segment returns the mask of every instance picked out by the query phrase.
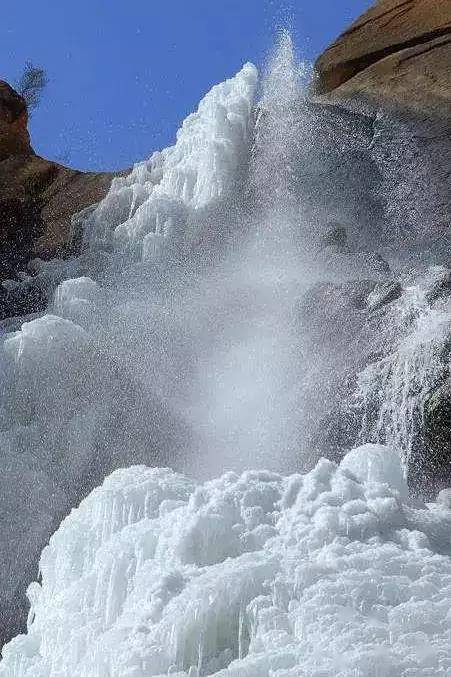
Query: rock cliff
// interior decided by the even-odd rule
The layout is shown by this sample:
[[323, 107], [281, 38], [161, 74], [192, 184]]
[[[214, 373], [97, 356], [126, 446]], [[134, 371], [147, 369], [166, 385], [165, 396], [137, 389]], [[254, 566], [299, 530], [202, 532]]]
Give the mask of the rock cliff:
[[382, 178], [377, 192], [384, 205], [382, 239], [396, 249], [407, 246], [416, 247], [420, 257], [433, 253], [434, 258], [447, 265], [450, 259], [449, 225], [450, 211], [449, 168], [451, 164], [451, 126], [450, 121], [451, 99], [451, 3], [441, 0], [379, 0], [330, 46], [316, 61], [312, 98], [321, 107], [332, 111], [336, 119], [337, 143], [341, 143], [340, 120], [351, 111], [372, 126], [372, 137], [369, 141], [367, 154]]
[[316, 90], [319, 94], [328, 94], [334, 99], [348, 99], [357, 97], [378, 104], [393, 105], [418, 112], [448, 117], [451, 94], [451, 4], [445, 0], [379, 0], [330, 46], [317, 61], [316, 68], [317, 73]]
[[[78, 243], [71, 232], [71, 217], [86, 207], [100, 200], [108, 191], [113, 175], [109, 173], [86, 173], [74, 170], [37, 156], [33, 151], [27, 127], [28, 115], [24, 99], [6, 82], [0, 80], [0, 282], [16, 276], [18, 272], [25, 270], [29, 261], [36, 256], [45, 259], [66, 256], [77, 252]], [[11, 299], [4, 289], [0, 289], [0, 318], [19, 312], [29, 312], [37, 309], [44, 301], [34, 294], [32, 298]]]
[[[327, 110], [329, 134], [341, 158], [340, 166], [348, 165], [346, 184], [359, 199], [361, 208], [353, 222], [347, 218], [347, 234], [368, 248], [379, 250], [399, 275], [437, 265], [434, 275], [447, 280], [451, 263], [450, 214], [451, 119], [451, 3], [446, 0], [379, 0], [344, 32], [317, 60], [311, 98], [323, 119]], [[449, 484], [451, 475], [451, 447], [449, 435], [450, 390], [446, 365], [449, 355], [450, 340], [446, 333], [434, 359], [434, 382], [428, 383], [426, 372], [415, 382], [417, 365], [426, 360], [428, 342], [415, 344], [415, 331], [411, 335], [411, 353], [401, 355], [406, 375], [420, 354], [422, 359], [412, 369], [409, 385], [413, 399], [424, 389], [415, 414], [420, 424], [412, 437], [408, 465], [412, 485], [427, 492], [429, 487]], [[335, 333], [342, 337], [346, 355], [352, 353], [354, 337], [362, 342], [363, 328], [370, 333], [363, 342], [377, 354], [379, 337], [388, 326], [392, 332], [401, 317], [406, 301], [402, 299], [377, 311], [369, 305], [364, 311], [356, 309], [354, 321], [349, 310], [336, 322]], [[320, 432], [320, 448], [343, 449], [350, 441], [336, 436], [337, 432], [354, 435], [353, 408], [343, 411], [340, 407], [330, 415], [332, 432], [324, 424]], [[402, 391], [396, 391], [402, 380], [381, 383], [375, 389], [384, 402], [385, 414], [374, 401], [367, 406], [393, 421], [401, 410]], [[380, 347], [381, 361], [375, 358], [371, 369], [382, 374], [384, 364], [396, 365], [400, 354], [386, 345]], [[440, 305], [432, 292], [423, 289], [424, 311], [431, 314], [431, 323]], [[354, 160], [357, 129], [364, 129], [360, 166]], [[347, 133], [343, 123], [351, 114], [360, 123]], [[449, 303], [449, 285], [440, 286], [443, 304]], [[340, 292], [338, 288], [332, 308], [339, 306]], [[335, 205], [340, 198], [335, 191], [330, 203]], [[313, 306], [323, 309], [327, 305], [314, 300]], [[362, 219], [359, 213], [367, 211], [368, 219]], [[314, 292], [322, 298], [324, 290], [319, 289]], [[376, 326], [379, 314], [382, 326]], [[349, 321], [352, 326], [351, 332], [346, 329]], [[375, 178], [368, 184], [368, 175]], [[422, 283], [427, 288], [426, 276]]]

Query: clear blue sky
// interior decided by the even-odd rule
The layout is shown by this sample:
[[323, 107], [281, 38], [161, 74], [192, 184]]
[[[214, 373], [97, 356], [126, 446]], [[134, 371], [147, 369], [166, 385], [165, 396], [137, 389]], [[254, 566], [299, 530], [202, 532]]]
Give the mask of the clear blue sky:
[[30, 126], [35, 150], [46, 158], [57, 159], [68, 154], [68, 164], [81, 169], [114, 169], [126, 167], [157, 149], [172, 143], [179, 123], [197, 104], [202, 95], [214, 84], [232, 75], [248, 59], [261, 66], [273, 41], [276, 27], [290, 22], [300, 54], [312, 60], [370, 4], [372, 0], [74, 0], [23, 0], [19, 2], [9, 2], [0, 24], [0, 78], [15, 83], [27, 59], [47, 69], [50, 82], [39, 109], [35, 112]]

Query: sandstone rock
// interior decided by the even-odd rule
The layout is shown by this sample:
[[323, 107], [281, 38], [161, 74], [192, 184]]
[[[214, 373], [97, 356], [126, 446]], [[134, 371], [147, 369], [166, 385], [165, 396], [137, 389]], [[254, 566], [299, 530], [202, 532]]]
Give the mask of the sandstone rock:
[[[0, 282], [16, 275], [18, 271], [25, 269], [31, 258], [38, 257], [43, 258], [64, 257], [78, 252], [80, 241], [71, 237], [71, 217], [86, 207], [102, 199], [107, 192], [114, 174], [110, 173], [87, 173], [71, 169], [37, 156], [32, 149], [27, 128], [27, 109], [24, 99], [5, 82], [0, 81]], [[0, 287], [0, 319], [16, 312], [17, 308], [9, 306], [5, 290]], [[21, 312], [37, 310], [44, 301], [34, 294], [20, 306]]]
[[398, 106], [431, 115], [448, 117], [451, 97], [451, 3], [444, 0], [380, 0], [346, 30], [321, 56], [316, 63], [317, 80], [315, 85], [317, 94], [329, 94], [334, 99], [358, 99]]
[[335, 113], [337, 139], [341, 138], [340, 125], [343, 114], [351, 112], [372, 124], [372, 139], [367, 150], [380, 177], [377, 193], [383, 205], [384, 217], [379, 235], [382, 244], [390, 247], [395, 256], [408, 244], [410, 250], [416, 248], [418, 257], [427, 263], [431, 260], [447, 263], [451, 253], [448, 241], [450, 214], [449, 168], [451, 163], [451, 2], [441, 0], [379, 0], [322, 54], [316, 63], [316, 78], [312, 91], [312, 99], [317, 105]]
[[31, 148], [29, 135], [27, 127], [28, 117], [27, 108], [24, 99], [16, 92], [5, 81], [0, 81], [0, 161], [13, 155], [28, 155], [33, 152]]

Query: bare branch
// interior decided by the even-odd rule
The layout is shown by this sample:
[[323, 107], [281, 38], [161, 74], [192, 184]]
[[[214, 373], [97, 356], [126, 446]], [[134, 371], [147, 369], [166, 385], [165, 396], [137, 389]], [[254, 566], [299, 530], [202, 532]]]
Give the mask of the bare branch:
[[45, 69], [35, 67], [31, 61], [27, 61], [25, 65], [23, 72], [17, 85], [17, 91], [22, 95], [26, 102], [29, 113], [36, 109], [40, 102], [42, 92], [48, 84], [48, 78]]

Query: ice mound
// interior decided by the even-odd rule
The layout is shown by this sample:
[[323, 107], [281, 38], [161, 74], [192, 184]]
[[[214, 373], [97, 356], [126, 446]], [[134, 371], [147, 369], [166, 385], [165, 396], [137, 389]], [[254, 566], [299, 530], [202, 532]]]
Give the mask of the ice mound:
[[399, 492], [402, 497], [408, 496], [408, 487], [404, 471], [400, 463], [399, 453], [395, 450], [382, 445], [372, 444], [369, 443], [357, 448], [348, 453], [341, 463], [342, 469], [348, 470], [355, 475], [356, 478], [362, 482], [375, 482], [388, 484]]
[[246, 164], [252, 128], [252, 107], [258, 79], [257, 68], [248, 62], [235, 77], [215, 86], [202, 100], [197, 111], [186, 118], [178, 132], [175, 145], [160, 152], [155, 152], [148, 161], [137, 164], [127, 177], [115, 179], [107, 196], [100, 204], [93, 216], [93, 226], [89, 235], [90, 246], [110, 244], [119, 250], [131, 252], [137, 259], [158, 261], [170, 257], [179, 257], [190, 240], [190, 218], [193, 212], [209, 207], [231, 195], [235, 187], [239, 184], [243, 168]]
[[38, 418], [45, 420], [68, 415], [68, 395], [72, 397], [72, 407], [76, 408], [75, 398], [72, 387], [78, 378], [82, 368], [87, 362], [89, 354], [89, 337], [83, 328], [69, 320], [49, 314], [23, 324], [20, 330], [8, 336], [3, 343], [3, 353], [0, 365], [5, 375], [3, 383], [6, 393], [4, 407], [0, 409], [0, 442], [6, 434], [5, 429], [18, 424], [25, 425]]
[[414, 508], [403, 497], [402, 470], [392, 451], [371, 445], [349, 453], [340, 466], [323, 459], [309, 474], [284, 477], [267, 472], [228, 473], [201, 486], [167, 469], [151, 469], [141, 466], [115, 472], [65, 519], [41, 556], [42, 583], [33, 583], [28, 590], [31, 606], [27, 635], [18, 637], [4, 648], [0, 672], [1, 677], [143, 677], [173, 675], [180, 677], [207, 675], [246, 677], [390, 677], [449, 676], [451, 672], [451, 513], [446, 501]]

